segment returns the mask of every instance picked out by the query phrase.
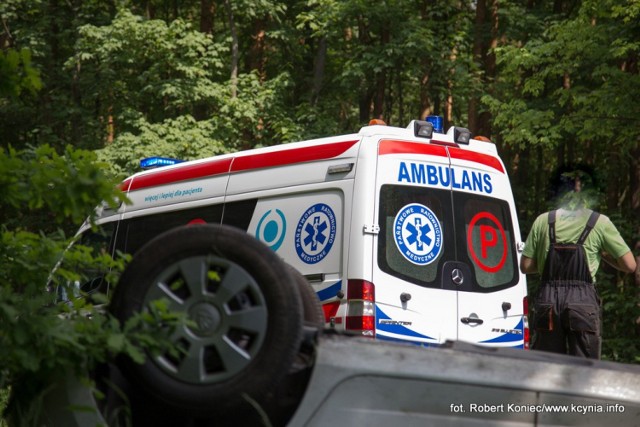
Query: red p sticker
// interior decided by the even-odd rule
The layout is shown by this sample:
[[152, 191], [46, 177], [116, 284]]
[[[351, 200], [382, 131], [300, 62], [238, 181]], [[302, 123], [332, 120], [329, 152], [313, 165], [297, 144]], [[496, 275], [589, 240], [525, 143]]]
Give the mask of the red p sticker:
[[480, 225], [479, 227], [481, 243], [481, 255], [483, 259], [487, 259], [487, 247], [492, 247], [496, 246], [498, 242], [498, 238], [497, 233], [495, 228], [487, 225]]
[[[488, 212], [480, 212], [473, 217], [470, 222], [467, 233], [467, 243], [470, 254], [475, 263], [483, 270], [492, 273], [501, 269], [506, 261], [507, 255], [507, 241], [505, 232], [502, 225], [495, 215]], [[480, 251], [480, 256], [479, 258], [474, 247], [474, 230], [476, 227], [479, 235]], [[489, 264], [490, 259], [499, 259], [498, 263], [494, 265]], [[476, 224], [482, 219], [486, 219], [483, 224]], [[501, 240], [502, 245], [499, 244]]]

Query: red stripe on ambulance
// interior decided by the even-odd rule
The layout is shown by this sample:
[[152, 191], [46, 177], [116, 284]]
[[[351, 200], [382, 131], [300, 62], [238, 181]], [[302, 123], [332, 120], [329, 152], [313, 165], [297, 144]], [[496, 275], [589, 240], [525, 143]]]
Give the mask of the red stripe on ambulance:
[[221, 174], [228, 173], [233, 158], [224, 158], [226, 159], [213, 160], [202, 163], [192, 164], [188, 164], [168, 170], [166, 169], [160, 169], [156, 172], [147, 175], [135, 176], [130, 186], [129, 191], [183, 181]]
[[405, 141], [389, 140], [380, 141], [379, 150], [379, 155], [398, 154], [412, 154], [431, 155], [444, 157], [448, 157], [447, 149], [451, 158], [469, 161], [485, 165], [490, 167], [504, 174], [505, 172], [503, 165], [496, 157], [489, 155], [470, 151], [450, 146], [438, 145], [434, 145], [427, 143], [418, 143]]
[[500, 161], [495, 157], [488, 155], [480, 153], [464, 150], [457, 148], [450, 147], [449, 152], [451, 157], [456, 159], [469, 161], [486, 165], [493, 168], [502, 173], [505, 173], [504, 167]]
[[160, 169], [149, 174], [142, 175], [127, 179], [120, 185], [124, 192], [127, 187], [131, 191], [178, 182], [203, 178], [233, 172], [237, 172], [327, 159], [338, 157], [358, 142], [358, 140], [351, 140], [334, 143], [282, 150], [252, 155], [243, 155], [235, 157], [230, 157], [192, 164], [188, 163], [169, 169]]
[[357, 140], [343, 142], [290, 149], [249, 156], [239, 156], [234, 159], [231, 169], [231, 172], [243, 171], [305, 162], [329, 159], [341, 155], [359, 141]]
[[380, 142], [378, 151], [380, 155], [395, 154], [422, 154], [448, 157], [444, 146], [426, 144], [424, 143], [417, 143], [405, 141], [389, 140], [384, 140]]

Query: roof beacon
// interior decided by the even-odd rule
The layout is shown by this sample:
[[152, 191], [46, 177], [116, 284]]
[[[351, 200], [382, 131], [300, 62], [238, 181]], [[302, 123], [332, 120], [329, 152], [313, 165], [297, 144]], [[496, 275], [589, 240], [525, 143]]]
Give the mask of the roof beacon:
[[150, 157], [140, 160], [140, 167], [145, 170], [150, 169], [182, 163], [184, 160], [154, 156], [155, 157]]
[[425, 119], [428, 123], [429, 122], [433, 124], [433, 131], [439, 133], [443, 133], [443, 117], [441, 116], [434, 115], [430, 115], [425, 118]]

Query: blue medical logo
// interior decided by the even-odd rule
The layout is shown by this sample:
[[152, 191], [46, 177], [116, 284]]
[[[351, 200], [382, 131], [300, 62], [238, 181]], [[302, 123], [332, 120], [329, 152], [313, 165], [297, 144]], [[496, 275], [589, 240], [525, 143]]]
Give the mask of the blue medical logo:
[[296, 228], [295, 239], [295, 245], [297, 254], [302, 261], [308, 264], [314, 264], [319, 262], [326, 257], [330, 251], [335, 240], [336, 232], [336, 217], [331, 207], [322, 203], [314, 205], [307, 209], [301, 217]]
[[433, 212], [426, 206], [419, 204], [409, 204], [400, 209], [394, 220], [394, 239], [398, 249], [406, 259], [415, 264], [420, 265], [426, 265], [431, 263], [438, 257], [442, 250], [443, 245], [442, 232], [439, 220]]
[[261, 217], [256, 230], [256, 235], [257, 239], [263, 242], [274, 251], [277, 251], [283, 243], [286, 233], [286, 220], [282, 211], [276, 208], [275, 211], [269, 210]]

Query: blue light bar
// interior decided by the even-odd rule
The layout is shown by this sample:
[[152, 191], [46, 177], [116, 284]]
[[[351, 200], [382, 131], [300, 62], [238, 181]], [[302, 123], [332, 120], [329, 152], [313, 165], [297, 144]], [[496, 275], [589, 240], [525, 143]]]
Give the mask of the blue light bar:
[[443, 133], [443, 117], [441, 116], [433, 115], [429, 115], [424, 119], [428, 122], [432, 123], [434, 132], [441, 133]]
[[143, 169], [149, 169], [177, 164], [183, 162], [184, 160], [154, 156], [155, 157], [150, 157], [140, 160], [140, 167]]

